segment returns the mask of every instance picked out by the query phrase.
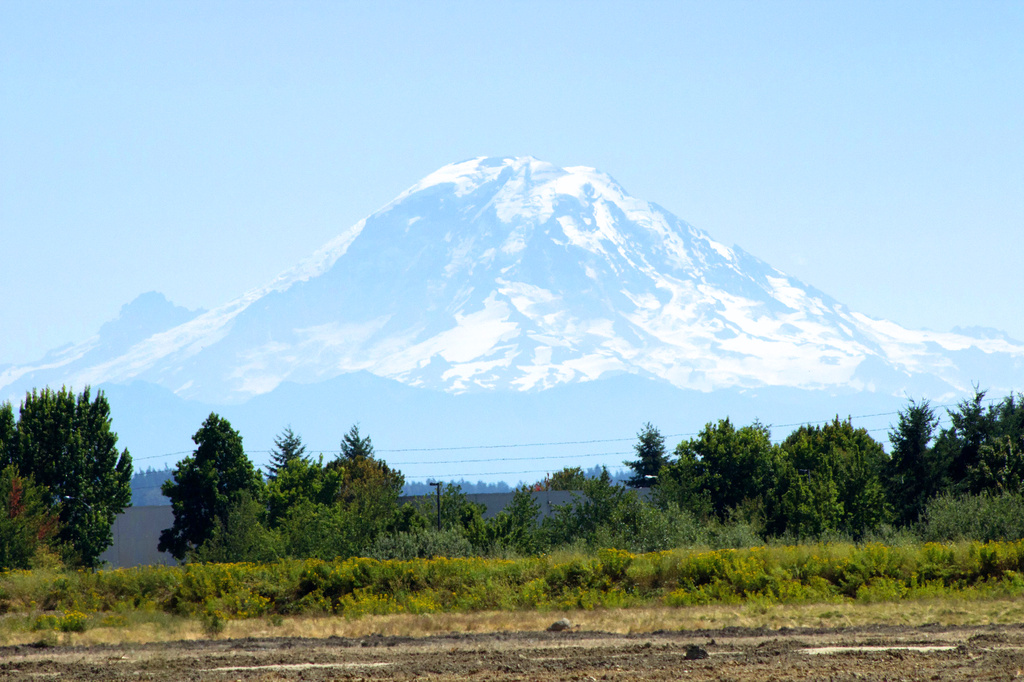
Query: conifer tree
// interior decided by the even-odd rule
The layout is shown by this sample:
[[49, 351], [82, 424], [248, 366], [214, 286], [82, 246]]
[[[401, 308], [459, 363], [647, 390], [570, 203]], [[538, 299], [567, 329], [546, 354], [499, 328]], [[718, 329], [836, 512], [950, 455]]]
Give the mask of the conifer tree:
[[633, 474], [627, 483], [632, 488], [649, 488], [656, 482], [658, 474], [667, 463], [664, 438], [654, 426], [648, 421], [637, 435], [637, 442], [634, 446], [637, 458], [636, 460], [623, 462], [627, 466], [633, 470]]
[[271, 462], [268, 466], [268, 477], [273, 480], [278, 476], [279, 472], [292, 461], [298, 459], [307, 459], [304, 454], [306, 449], [300, 437], [294, 433], [289, 425], [274, 441], [274, 447], [271, 452]]
[[927, 501], [939, 491], [944, 471], [931, 446], [939, 421], [927, 399], [920, 402], [910, 400], [906, 409], [898, 412], [898, 423], [890, 433], [891, 455], [886, 474], [888, 495], [898, 523], [904, 525], [916, 522]]
[[341, 444], [341, 457], [345, 460], [352, 461], [360, 459], [372, 459], [374, 455], [374, 450], [370, 436], [361, 437], [357, 423], [351, 427], [348, 433], [344, 435]]

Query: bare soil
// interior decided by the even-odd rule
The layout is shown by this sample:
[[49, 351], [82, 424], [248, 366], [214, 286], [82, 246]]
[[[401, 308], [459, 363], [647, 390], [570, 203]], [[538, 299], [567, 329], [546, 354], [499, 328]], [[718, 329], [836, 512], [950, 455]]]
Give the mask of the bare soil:
[[774, 630], [739, 628], [662, 632], [627, 635], [593, 631], [448, 634], [420, 638], [374, 635], [355, 638], [263, 638], [70, 647], [27, 645], [0, 648], [0, 679], [143, 680], [434, 680], [582, 681], [593, 680], [815, 680], [1006, 680], [1024, 675], [1024, 625], [948, 626], [886, 626], [834, 629], [807, 628]]

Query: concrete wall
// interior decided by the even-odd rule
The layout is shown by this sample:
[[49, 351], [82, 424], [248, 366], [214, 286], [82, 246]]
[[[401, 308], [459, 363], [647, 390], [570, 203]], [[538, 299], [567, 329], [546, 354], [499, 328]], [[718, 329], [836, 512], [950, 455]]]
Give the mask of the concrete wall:
[[170, 554], [157, 552], [160, 532], [173, 524], [173, 514], [171, 505], [155, 506], [129, 507], [116, 517], [113, 527], [113, 544], [100, 557], [101, 562], [105, 562], [114, 568], [120, 568], [153, 564], [172, 565], [176, 563]]
[[[157, 551], [160, 531], [173, 525], [172, 506], [167, 505], [130, 507], [116, 517], [113, 527], [113, 544], [101, 555], [100, 560], [113, 568], [123, 568], [144, 565], [174, 565], [176, 561], [168, 554]], [[491, 518], [511, 502], [514, 493], [480, 493], [465, 496], [471, 501], [485, 506], [484, 519]], [[554, 506], [566, 504], [572, 500], [572, 491], [544, 491], [531, 493], [539, 505], [542, 518], [551, 515]], [[433, 503], [433, 496], [399, 497], [399, 504], [426, 498]]]

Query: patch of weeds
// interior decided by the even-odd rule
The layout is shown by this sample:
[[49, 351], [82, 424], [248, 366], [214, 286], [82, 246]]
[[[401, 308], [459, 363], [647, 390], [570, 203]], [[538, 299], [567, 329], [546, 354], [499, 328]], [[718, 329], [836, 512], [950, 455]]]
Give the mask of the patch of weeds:
[[209, 608], [201, 615], [201, 621], [204, 633], [209, 637], [213, 638], [222, 633], [226, 627], [226, 619], [221, 611], [216, 609]]
[[57, 622], [57, 628], [63, 632], [83, 632], [87, 629], [88, 621], [88, 616], [84, 613], [72, 610], [65, 613]]
[[756, 594], [747, 594], [745, 609], [748, 615], [763, 615], [768, 613], [775, 604], [775, 600], [770, 595]]
[[50, 629], [49, 631], [43, 632], [36, 641], [32, 642], [30, 646], [37, 648], [49, 648], [58, 646], [60, 643], [56, 632]]
[[282, 615], [278, 614], [271, 614], [268, 619], [270, 624], [275, 627], [279, 627], [283, 625], [284, 619]]
[[57, 616], [50, 614], [41, 614], [32, 621], [30, 628], [31, 631], [50, 630], [56, 630], [58, 627], [59, 619]]
[[128, 625], [128, 619], [124, 614], [118, 613], [113, 613], [105, 616], [103, 618], [99, 623], [100, 627], [110, 627], [114, 628], [125, 627]]

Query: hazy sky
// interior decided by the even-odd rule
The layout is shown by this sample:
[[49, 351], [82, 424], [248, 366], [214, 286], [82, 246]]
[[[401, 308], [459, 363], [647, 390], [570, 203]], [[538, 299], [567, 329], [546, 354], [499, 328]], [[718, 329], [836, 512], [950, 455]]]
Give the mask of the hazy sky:
[[187, 308], [213, 307], [266, 282], [442, 164], [477, 156], [532, 155], [559, 165], [589, 165], [608, 172], [635, 196], [656, 202], [721, 241], [738, 246], [861, 311], [914, 327], [993, 326], [1024, 339], [1024, 2], [537, 2], [5, 2], [0, 3], [0, 364], [33, 360], [57, 345], [86, 339], [139, 293], [156, 289]]

